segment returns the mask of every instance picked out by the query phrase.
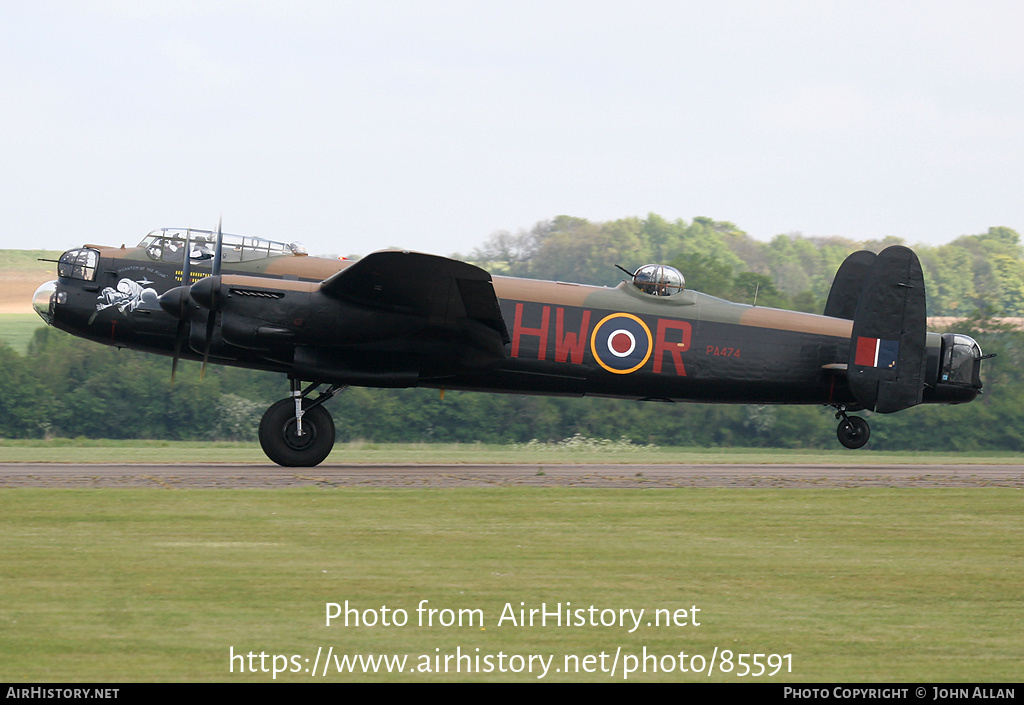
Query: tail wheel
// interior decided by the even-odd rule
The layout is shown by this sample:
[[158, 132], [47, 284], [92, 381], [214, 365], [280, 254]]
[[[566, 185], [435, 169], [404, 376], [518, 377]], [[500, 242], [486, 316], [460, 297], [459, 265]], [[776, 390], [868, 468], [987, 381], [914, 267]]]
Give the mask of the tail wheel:
[[273, 404], [262, 417], [259, 428], [259, 440], [263, 450], [270, 460], [280, 465], [288, 467], [310, 467], [318, 465], [327, 457], [333, 448], [335, 437], [335, 427], [330, 414], [321, 404], [305, 409], [309, 402], [304, 402], [304, 412], [302, 418], [302, 434], [298, 434], [298, 424], [295, 417], [295, 401], [288, 397]]
[[853, 449], [861, 448], [868, 442], [870, 435], [870, 429], [868, 424], [863, 418], [856, 416], [850, 416], [842, 419], [839, 424], [837, 430], [837, 435], [838, 439], [842, 445], [848, 448]]

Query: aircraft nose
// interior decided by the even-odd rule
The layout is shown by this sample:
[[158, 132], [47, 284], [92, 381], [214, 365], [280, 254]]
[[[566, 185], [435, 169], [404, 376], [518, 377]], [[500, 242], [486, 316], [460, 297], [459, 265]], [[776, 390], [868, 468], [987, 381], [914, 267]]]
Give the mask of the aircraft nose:
[[52, 325], [53, 315], [53, 307], [56, 297], [57, 280], [51, 280], [39, 286], [33, 296], [33, 308], [48, 325]]

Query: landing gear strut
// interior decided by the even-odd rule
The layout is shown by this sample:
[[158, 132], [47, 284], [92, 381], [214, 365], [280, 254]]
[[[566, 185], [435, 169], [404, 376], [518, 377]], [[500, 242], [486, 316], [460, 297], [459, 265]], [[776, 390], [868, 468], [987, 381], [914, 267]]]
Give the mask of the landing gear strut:
[[870, 435], [870, 429], [868, 423], [863, 418], [856, 416], [846, 416], [846, 405], [838, 405], [835, 417], [841, 419], [837, 429], [837, 437], [842, 445], [851, 449], [861, 448], [868, 442]]
[[259, 428], [259, 440], [262, 448], [269, 459], [280, 465], [288, 467], [310, 467], [318, 465], [328, 456], [334, 446], [335, 428], [330, 413], [323, 407], [323, 403], [345, 389], [345, 385], [333, 385], [313, 398], [309, 398], [310, 394], [322, 385], [314, 382], [301, 391], [301, 381], [291, 378], [291, 396], [273, 404], [262, 417]]

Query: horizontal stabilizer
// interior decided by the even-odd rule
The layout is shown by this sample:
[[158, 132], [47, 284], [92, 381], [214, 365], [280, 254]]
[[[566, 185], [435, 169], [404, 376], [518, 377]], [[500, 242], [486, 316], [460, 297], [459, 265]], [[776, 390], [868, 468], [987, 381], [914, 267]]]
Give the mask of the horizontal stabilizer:
[[921, 265], [915, 253], [902, 245], [888, 248], [875, 257], [867, 273], [855, 311], [848, 366], [848, 384], [856, 400], [867, 409], [883, 413], [891, 413], [919, 404], [923, 394], [926, 345], [926, 311], [925, 286]]

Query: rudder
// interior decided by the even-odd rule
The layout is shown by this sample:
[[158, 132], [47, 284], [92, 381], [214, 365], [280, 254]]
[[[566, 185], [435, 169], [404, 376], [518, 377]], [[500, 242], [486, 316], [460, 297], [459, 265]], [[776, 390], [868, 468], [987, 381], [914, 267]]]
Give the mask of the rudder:
[[848, 369], [848, 384], [856, 400], [867, 409], [882, 413], [891, 413], [920, 404], [923, 394], [926, 353], [926, 301], [923, 271], [915, 252], [903, 246], [892, 246], [880, 253], [870, 265], [857, 303], [852, 332]]

